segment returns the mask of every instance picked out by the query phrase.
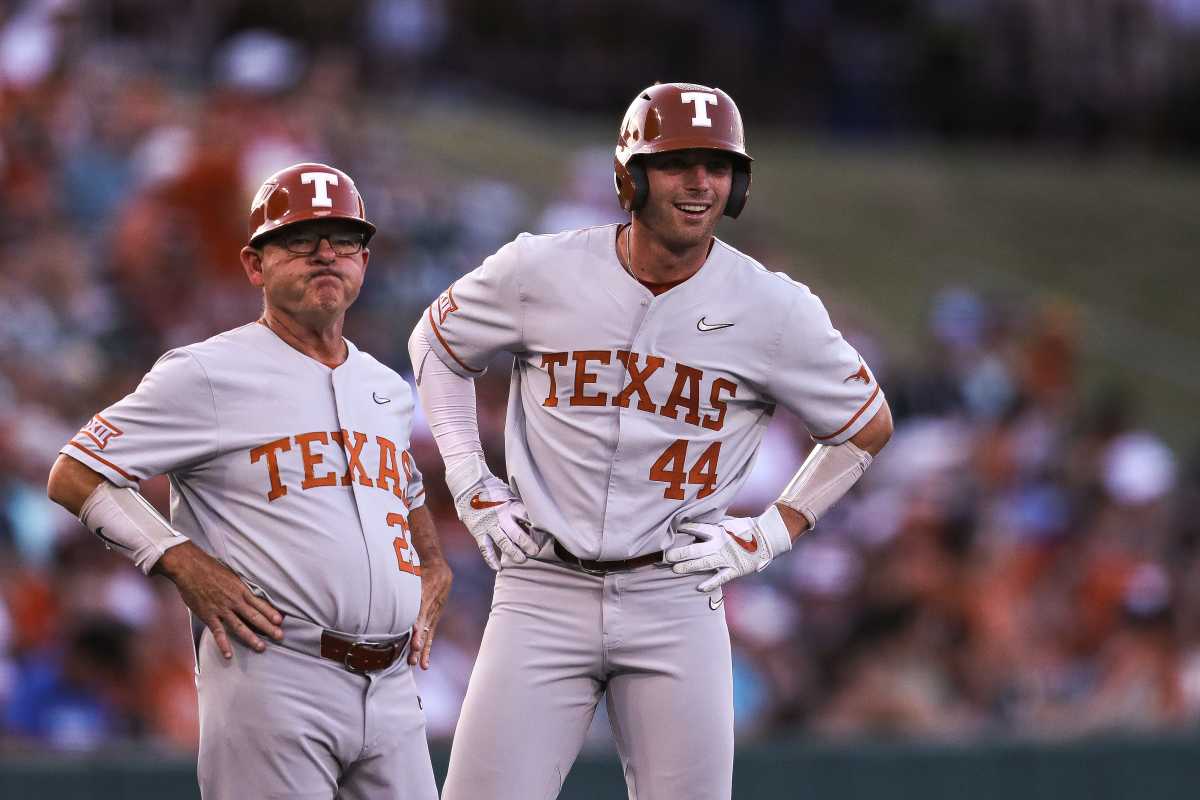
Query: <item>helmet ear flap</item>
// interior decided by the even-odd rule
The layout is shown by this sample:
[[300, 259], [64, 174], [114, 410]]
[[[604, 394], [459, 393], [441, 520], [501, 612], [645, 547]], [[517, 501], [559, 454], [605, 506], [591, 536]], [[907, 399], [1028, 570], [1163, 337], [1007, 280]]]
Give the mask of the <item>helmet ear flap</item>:
[[649, 185], [645, 169], [640, 158], [635, 157], [630, 160], [627, 166], [633, 186], [632, 198], [628, 210], [632, 212], [640, 210], [644, 207], [648, 197]]
[[736, 164], [732, 175], [731, 190], [723, 213], [732, 218], [736, 219], [744, 208], [748, 199], [751, 181], [750, 164], [748, 162], [741, 164]]
[[639, 210], [644, 206], [648, 195], [648, 181], [644, 167], [638, 158], [631, 158], [626, 165], [617, 160], [614, 161], [614, 181], [620, 204], [625, 211], [631, 212]]

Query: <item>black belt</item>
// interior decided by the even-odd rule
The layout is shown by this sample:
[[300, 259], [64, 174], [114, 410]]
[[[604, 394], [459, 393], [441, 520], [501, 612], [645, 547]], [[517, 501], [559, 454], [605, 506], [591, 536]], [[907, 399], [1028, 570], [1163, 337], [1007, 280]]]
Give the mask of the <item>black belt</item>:
[[590, 574], [603, 575], [612, 572], [625, 571], [662, 562], [663, 558], [663, 551], [657, 551], [629, 559], [606, 561], [598, 561], [578, 558], [571, 553], [556, 540], [554, 544], [554, 550], [557, 556], [564, 562], [570, 565], [575, 566]]
[[332, 631], [326, 630], [321, 634], [320, 653], [322, 657], [338, 662], [351, 672], [361, 673], [374, 672], [388, 668], [404, 654], [411, 633], [382, 642], [368, 642], [345, 637]]

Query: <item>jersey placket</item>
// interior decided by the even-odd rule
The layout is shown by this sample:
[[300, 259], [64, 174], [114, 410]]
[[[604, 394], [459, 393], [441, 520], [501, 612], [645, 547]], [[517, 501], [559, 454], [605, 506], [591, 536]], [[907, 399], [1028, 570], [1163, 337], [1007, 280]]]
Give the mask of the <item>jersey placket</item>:
[[[619, 478], [625, 416], [635, 410], [628, 404], [617, 408], [617, 420], [615, 436], [605, 492], [604, 508], [601, 525], [598, 560], [606, 560], [613, 557], [605, 552], [610, 516], [610, 506], [617, 494], [615, 484]], [[624, 349], [632, 353], [641, 351], [639, 342], [651, 318], [654, 307], [654, 298], [642, 297], [634, 313], [631, 336]], [[628, 370], [627, 366], [620, 374], [613, 393], [619, 392], [625, 381]], [[628, 536], [629, 531], [620, 531], [617, 537]], [[625, 509], [617, 508], [618, 517]], [[628, 554], [621, 554], [622, 559]]]
[[[352, 410], [354, 391], [366, 391], [361, 385], [356, 387], [352, 370], [353, 352], [346, 361], [331, 372], [331, 388], [337, 413], [339, 429], [345, 431], [365, 430], [369, 432], [372, 428], [365, 419], [361, 421], [366, 427], [360, 427]], [[360, 486], [358, 481], [352, 479], [349, 486], [353, 497], [367, 568], [367, 602], [366, 611], [362, 624], [362, 631], [346, 631], [352, 633], [369, 632], [374, 604], [375, 565], [372, 559], [371, 546], [368, 535], [371, 505], [367, 498], [360, 493], [367, 490]], [[348, 461], [343, 444], [343, 456]]]

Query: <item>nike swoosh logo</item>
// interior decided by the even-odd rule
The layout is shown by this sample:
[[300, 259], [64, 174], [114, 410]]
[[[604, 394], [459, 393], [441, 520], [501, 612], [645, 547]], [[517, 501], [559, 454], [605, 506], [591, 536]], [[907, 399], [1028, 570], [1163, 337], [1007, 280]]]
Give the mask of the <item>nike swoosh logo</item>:
[[390, 403], [392, 399], [385, 397], [381, 397], [376, 393], [373, 392], [372, 397], [375, 403], [379, 404], [383, 404]]
[[104, 527], [100, 526], [94, 533], [105, 542], [121, 549], [130, 551], [132, 549], [108, 537], [103, 534]]
[[472, 509], [482, 510], [502, 505], [508, 500], [492, 501], [483, 501], [479, 493], [477, 493], [471, 497], [469, 504]]
[[727, 534], [734, 539], [741, 548], [750, 553], [756, 552], [758, 548], [758, 543], [757, 538], [752, 535], [749, 540], [740, 538], [727, 528], [724, 528]]
[[697, 329], [702, 332], [717, 330], [734, 326], [736, 323], [720, 323], [712, 324], [706, 322], [706, 317], [701, 317], [697, 324]]
[[723, 603], [724, 599], [723, 595], [720, 599], [714, 600], [710, 597], [708, 602], [711, 610], [717, 611]]

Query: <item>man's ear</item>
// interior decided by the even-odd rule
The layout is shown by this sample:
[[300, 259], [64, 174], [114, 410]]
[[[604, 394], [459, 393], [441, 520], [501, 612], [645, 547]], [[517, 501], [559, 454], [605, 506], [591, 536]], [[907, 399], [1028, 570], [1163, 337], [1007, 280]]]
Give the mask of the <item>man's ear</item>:
[[251, 285], [261, 289], [264, 285], [262, 257], [262, 251], [256, 248], [249, 246], [244, 246], [240, 252], [240, 259], [244, 270]]

